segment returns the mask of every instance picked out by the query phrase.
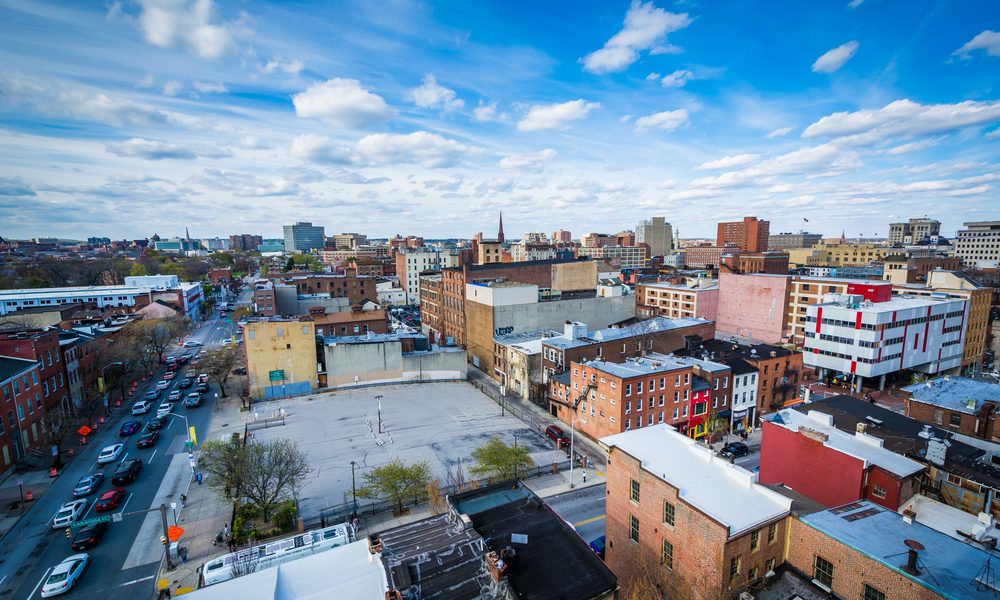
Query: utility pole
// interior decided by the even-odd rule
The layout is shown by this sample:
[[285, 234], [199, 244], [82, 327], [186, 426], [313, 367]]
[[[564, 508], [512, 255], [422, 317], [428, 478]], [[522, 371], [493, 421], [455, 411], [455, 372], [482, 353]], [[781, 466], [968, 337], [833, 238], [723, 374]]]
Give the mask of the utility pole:
[[353, 459], [350, 464], [352, 469], [352, 501], [353, 499], [352, 508], [352, 519], [355, 519], [357, 516], [356, 503], [356, 492], [355, 469], [356, 462]]
[[377, 402], [378, 426], [378, 432], [379, 434], [383, 433], [381, 414], [381, 399], [384, 397], [381, 395], [376, 395], [375, 398]]
[[172, 570], [176, 567], [172, 562], [170, 555], [170, 542], [168, 534], [167, 505], [162, 502], [159, 508], [161, 516], [164, 544], [167, 566], [167, 571]]

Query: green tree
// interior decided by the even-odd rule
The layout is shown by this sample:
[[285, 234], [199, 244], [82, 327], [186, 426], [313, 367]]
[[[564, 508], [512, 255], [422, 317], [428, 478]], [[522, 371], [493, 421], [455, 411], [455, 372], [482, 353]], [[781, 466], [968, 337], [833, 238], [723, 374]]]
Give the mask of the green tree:
[[422, 461], [408, 465], [397, 458], [386, 464], [372, 469], [362, 474], [364, 484], [357, 490], [357, 495], [364, 498], [389, 498], [397, 507], [396, 514], [404, 513], [403, 504], [406, 499], [425, 493], [426, 487], [430, 480], [430, 467], [428, 461]]
[[136, 262], [131, 265], [129, 272], [130, 276], [144, 276], [149, 275], [149, 270], [146, 265]]
[[286, 272], [291, 271], [293, 271], [295, 267], [295, 263], [294, 256], [293, 257], [289, 257], [285, 265], [284, 269]]
[[227, 397], [227, 393], [226, 384], [233, 370], [239, 362], [243, 354], [242, 350], [235, 344], [228, 344], [208, 352], [203, 362], [206, 373], [219, 384], [222, 397]]
[[208, 479], [209, 485], [217, 492], [227, 498], [244, 499], [256, 506], [265, 519], [270, 520], [274, 509], [283, 501], [294, 498], [312, 469], [308, 464], [306, 455], [292, 440], [279, 439], [274, 441], [263, 443], [242, 444], [234, 442], [211, 441], [204, 444], [201, 449], [200, 464], [203, 471], [212, 475]]
[[508, 446], [497, 437], [493, 437], [485, 444], [472, 452], [474, 464], [469, 470], [474, 476], [494, 478], [501, 480], [516, 478], [518, 473], [522, 472], [534, 465], [534, 461], [530, 457], [527, 446]]

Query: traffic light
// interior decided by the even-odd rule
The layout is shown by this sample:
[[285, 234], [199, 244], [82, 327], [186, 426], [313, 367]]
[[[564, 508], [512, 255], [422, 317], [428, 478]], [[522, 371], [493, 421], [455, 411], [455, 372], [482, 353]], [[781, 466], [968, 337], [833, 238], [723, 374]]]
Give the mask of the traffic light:
[[65, 534], [67, 539], [70, 539], [71, 537], [71, 527], [67, 527], [65, 530]]

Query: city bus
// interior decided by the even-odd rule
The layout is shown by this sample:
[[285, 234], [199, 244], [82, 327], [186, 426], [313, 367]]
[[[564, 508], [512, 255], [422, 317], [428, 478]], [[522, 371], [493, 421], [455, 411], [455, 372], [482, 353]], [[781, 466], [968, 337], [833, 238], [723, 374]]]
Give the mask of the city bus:
[[243, 549], [215, 558], [203, 564], [201, 570], [203, 585], [207, 586], [226, 581], [242, 575], [268, 568], [302, 557], [325, 551], [354, 541], [354, 528], [349, 524], [339, 524]]

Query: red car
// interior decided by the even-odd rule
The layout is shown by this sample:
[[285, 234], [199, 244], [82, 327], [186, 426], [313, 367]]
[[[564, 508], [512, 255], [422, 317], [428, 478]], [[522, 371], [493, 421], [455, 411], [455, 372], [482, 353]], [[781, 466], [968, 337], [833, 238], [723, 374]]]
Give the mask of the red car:
[[106, 492], [99, 497], [95, 504], [94, 510], [98, 512], [104, 512], [116, 509], [126, 495], [126, 492], [124, 488], [118, 487]]

